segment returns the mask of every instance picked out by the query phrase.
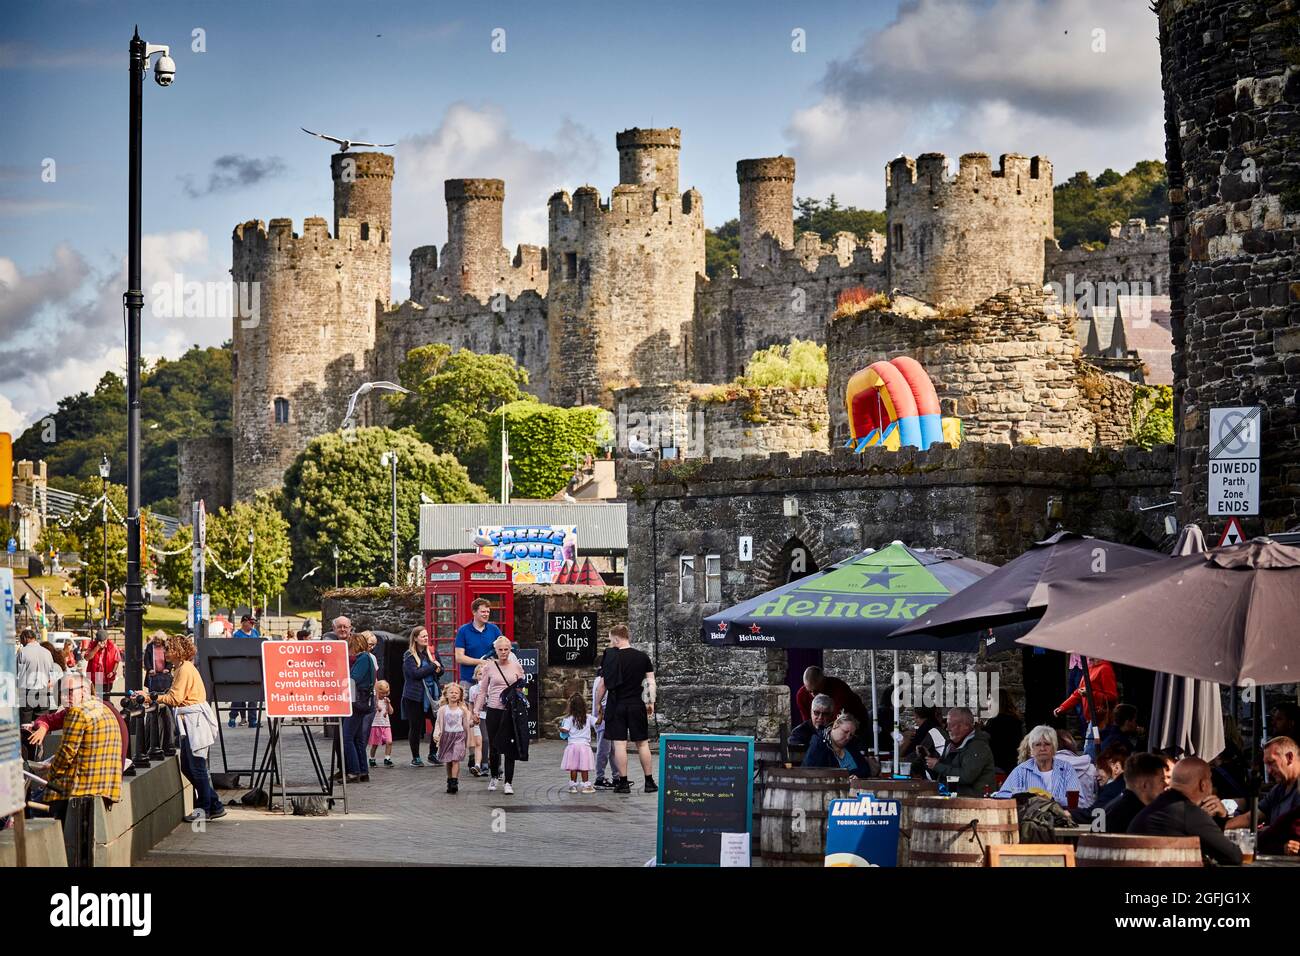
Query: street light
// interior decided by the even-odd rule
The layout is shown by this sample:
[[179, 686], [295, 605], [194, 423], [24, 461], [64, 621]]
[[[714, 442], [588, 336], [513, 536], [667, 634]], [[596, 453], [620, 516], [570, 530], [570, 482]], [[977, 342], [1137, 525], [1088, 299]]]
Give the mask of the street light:
[[399, 578], [397, 511], [397, 453], [394, 449], [384, 452], [381, 457], [381, 464], [390, 467], [391, 483], [391, 502], [392, 506], [391, 525], [391, 532], [393, 579], [395, 585]]
[[334, 561], [334, 585], [336, 590], [339, 586], [339, 569], [338, 565], [339, 557], [339, 551], [336, 545], [332, 549], [332, 553]]
[[[101, 504], [103, 535], [104, 576], [107, 580], [109, 572], [108, 567], [107, 504], [106, 483], [110, 472], [110, 463], [106, 455], [102, 453], [99, 468], [99, 472], [101, 479]], [[105, 613], [104, 626], [108, 626], [110, 615], [110, 605], [111, 599], [107, 581], [105, 580]]]
[[250, 604], [249, 615], [255, 617], [254, 596], [254, 555], [255, 535], [254, 531], [250, 529], [247, 538], [250, 550], [249, 563], [249, 586]]
[[141, 576], [141, 542], [139, 533], [141, 476], [140, 389], [141, 319], [144, 297], [141, 289], [142, 125], [144, 78], [150, 59], [156, 55], [155, 80], [162, 87], [171, 86], [176, 68], [166, 45], [148, 44], [140, 38], [137, 27], [130, 42], [129, 96], [130, 100], [129, 123], [128, 287], [123, 300], [127, 315], [127, 400], [128, 404], [127, 441], [127, 550], [125, 631], [126, 687], [141, 687], [142, 661], [143, 600]]
[[351, 395], [340, 428], [344, 430], [351, 428], [354, 423], [354, 414], [357, 401], [360, 396], [365, 395], [376, 389], [396, 392], [402, 394], [410, 394], [409, 390], [391, 382], [386, 381], [364, 382]]

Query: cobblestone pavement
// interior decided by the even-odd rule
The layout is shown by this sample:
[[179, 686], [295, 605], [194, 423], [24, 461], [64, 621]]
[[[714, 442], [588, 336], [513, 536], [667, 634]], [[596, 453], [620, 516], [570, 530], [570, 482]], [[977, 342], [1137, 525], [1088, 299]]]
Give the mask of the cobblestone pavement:
[[[184, 823], [153, 849], [139, 865], [267, 866], [428, 864], [433, 865], [643, 865], [655, 855], [657, 795], [644, 793], [634, 751], [630, 756], [635, 790], [630, 796], [601, 791], [591, 794], [568, 794], [568, 773], [560, 769], [563, 741], [534, 742], [528, 762], [516, 765], [514, 796], [487, 792], [487, 778], [474, 778], [462, 769], [460, 794], [447, 795], [444, 767], [410, 768], [406, 741], [394, 743], [394, 767], [371, 767], [369, 783], [348, 784], [349, 812], [344, 814], [340, 800], [326, 817], [301, 817], [242, 807], [228, 807], [228, 815], [197, 830]], [[300, 730], [284, 735], [283, 749], [290, 789], [312, 789], [313, 771]], [[253, 730], [224, 728], [231, 767], [247, 766], [253, 743]], [[329, 761], [328, 742], [315, 727], [314, 736], [324, 760]], [[247, 791], [246, 777], [244, 790], [220, 792], [226, 802]], [[211, 763], [221, 769], [219, 750], [214, 745]], [[265, 722], [257, 746], [264, 751], [267, 736]]]

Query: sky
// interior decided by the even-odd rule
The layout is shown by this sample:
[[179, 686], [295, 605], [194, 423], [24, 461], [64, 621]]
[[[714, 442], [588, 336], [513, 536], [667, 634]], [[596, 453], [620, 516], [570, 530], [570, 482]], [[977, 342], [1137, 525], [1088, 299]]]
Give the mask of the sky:
[[176, 357], [192, 344], [218, 345], [232, 334], [229, 315], [171, 315], [151, 290], [163, 283], [228, 281], [231, 228], [248, 219], [332, 217], [331, 144], [309, 137], [299, 127], [394, 146], [393, 297], [406, 298], [411, 248], [446, 240], [443, 179], [497, 177], [506, 182], [504, 245], [546, 242], [546, 197], [590, 183], [605, 195], [618, 180], [614, 133], [631, 126], [682, 128], [681, 185], [702, 191], [706, 225], [716, 226], [737, 214], [736, 160], [784, 154], [797, 159], [796, 196], [828, 196], [865, 208], [884, 208], [884, 164], [901, 154], [974, 152], [1042, 154], [1053, 162], [1056, 180], [1164, 156], [1156, 18], [1140, 0], [827, 0], [805, 5], [759, 0], [631, 3], [463, 3], [348, 0], [105, 2], [7, 3], [0, 38], [0, 429], [15, 432], [54, 410], [60, 397], [92, 388], [106, 370], [123, 371], [127, 185], [128, 45], [135, 24], [147, 42], [169, 45], [177, 68], [173, 85], [144, 89], [143, 349], [147, 358]]

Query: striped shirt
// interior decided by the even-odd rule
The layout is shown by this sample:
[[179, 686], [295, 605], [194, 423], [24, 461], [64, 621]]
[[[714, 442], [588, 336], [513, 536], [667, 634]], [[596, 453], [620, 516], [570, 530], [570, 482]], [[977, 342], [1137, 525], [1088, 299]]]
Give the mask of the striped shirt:
[[1007, 798], [1032, 789], [1037, 789], [1049, 793], [1055, 801], [1063, 807], [1068, 805], [1068, 792], [1080, 790], [1078, 775], [1071, 763], [1060, 757], [1054, 757], [1052, 770], [1045, 774], [1040, 770], [1032, 757], [1016, 767], [1007, 777], [1001, 789], [992, 796], [999, 798]]
[[64, 720], [61, 746], [50, 763], [48, 800], [60, 800], [75, 797], [100, 796], [116, 802], [120, 800], [123, 765], [121, 733], [117, 719], [103, 702], [95, 698], [89, 698], [76, 707], [69, 708]]

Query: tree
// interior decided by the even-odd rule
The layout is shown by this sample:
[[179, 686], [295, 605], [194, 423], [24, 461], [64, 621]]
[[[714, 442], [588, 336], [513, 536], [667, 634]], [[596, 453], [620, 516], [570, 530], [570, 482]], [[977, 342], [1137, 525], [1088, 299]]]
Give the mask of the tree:
[[1142, 218], [1151, 224], [1168, 214], [1168, 190], [1165, 166], [1161, 161], [1149, 160], [1136, 163], [1131, 170], [1122, 174], [1108, 168], [1094, 179], [1085, 171], [1078, 172], [1054, 188], [1055, 235], [1063, 249], [1078, 246], [1099, 247], [1109, 241], [1109, 227], [1112, 222], [1123, 222], [1131, 218]]
[[[289, 577], [291, 549], [289, 538], [289, 526], [273, 496], [263, 493], [250, 502], [238, 502], [229, 509], [223, 508], [208, 518], [206, 543], [208, 554], [205, 582], [213, 604], [233, 608], [243, 606], [250, 598], [250, 549], [251, 553], [251, 594], [255, 604], [282, 592]], [[250, 547], [250, 529], [255, 537]]]
[[732, 268], [739, 272], [739, 219], [732, 218], [715, 229], [705, 231], [706, 273], [710, 278], [732, 275]]
[[387, 398], [393, 413], [394, 424], [400, 427], [412, 427], [421, 439], [436, 450], [452, 454], [468, 471], [472, 479], [481, 483], [487, 464], [488, 421], [494, 409], [527, 397], [520, 388], [528, 382], [527, 371], [519, 368], [509, 355], [479, 354], [464, 348], [454, 352], [445, 343], [413, 348], [399, 367], [399, 382], [412, 393]]
[[162, 548], [167, 552], [177, 552], [157, 556], [157, 575], [168, 590], [168, 606], [175, 608], [186, 607], [187, 597], [193, 586], [192, 553], [193, 534], [191, 526], [180, 526]]
[[510, 466], [514, 497], [548, 499], [563, 489], [574, 472], [576, 466], [586, 455], [595, 453], [606, 415], [601, 409], [590, 406], [562, 408], [533, 401], [521, 401], [508, 406], [492, 419], [493, 432], [489, 440], [490, 459], [488, 481], [489, 494], [500, 497], [500, 433], [503, 419], [509, 438]]
[[[418, 528], [421, 493], [438, 503], [485, 502], [484, 490], [471, 482], [465, 469], [451, 454], [437, 453], [411, 429], [359, 428], [353, 434], [330, 433], [314, 438], [287, 469], [282, 494], [282, 511], [293, 528], [294, 594], [302, 598], [310, 594], [313, 585], [332, 581], [334, 562], [331, 550], [338, 548], [340, 585], [350, 586], [372, 585], [391, 580], [391, 500], [390, 469], [380, 462], [384, 451], [395, 450], [398, 456], [398, 521], [399, 555], [408, 556], [418, 550]], [[320, 565], [316, 577], [300, 583], [301, 576]]]
[[884, 233], [886, 228], [886, 216], [884, 212], [875, 210], [864, 210], [851, 206], [841, 206], [833, 193], [825, 201], [807, 197], [796, 200], [795, 206], [797, 213], [794, 223], [795, 232], [815, 232], [824, 241], [828, 241], [838, 232], [844, 231], [854, 233], [862, 243], [867, 242], [871, 231]]
[[[108, 502], [107, 509], [101, 501], [101, 481], [99, 477], [84, 479], [76, 489], [83, 499], [80, 511], [66, 519], [66, 527], [62, 521], [51, 522], [42, 536], [40, 545], [64, 550], [76, 544], [83, 564], [82, 581], [84, 592], [102, 595], [103, 585], [94, 582], [107, 580], [109, 589], [114, 592], [124, 592], [127, 559], [126, 492], [123, 486], [108, 482], [102, 493]], [[145, 582], [156, 564], [148, 548], [163, 540], [162, 523], [145, 508], [140, 513], [146, 529], [142, 552], [141, 581]], [[105, 566], [105, 525], [107, 529], [107, 570]]]
[[1175, 438], [1173, 416], [1173, 391], [1171, 386], [1149, 386], [1141, 385], [1137, 387], [1133, 406], [1132, 442], [1146, 449], [1163, 444], [1172, 444]]
[[825, 346], [812, 341], [794, 339], [787, 345], [776, 345], [754, 353], [747, 364], [745, 373], [735, 379], [735, 384], [748, 387], [825, 388], [828, 376], [828, 365]]

